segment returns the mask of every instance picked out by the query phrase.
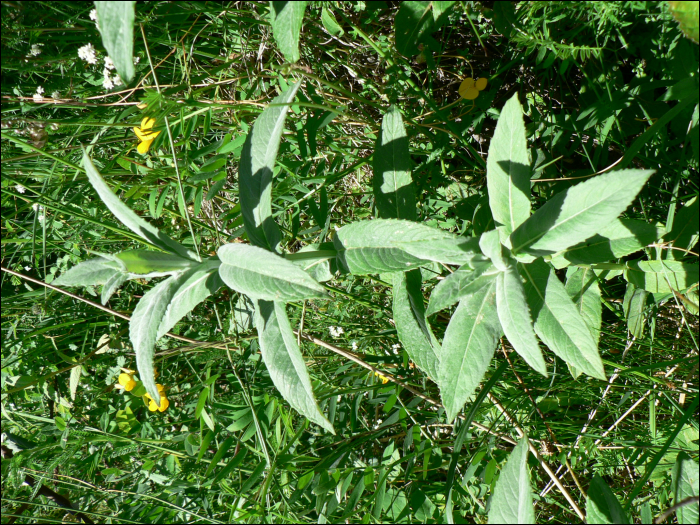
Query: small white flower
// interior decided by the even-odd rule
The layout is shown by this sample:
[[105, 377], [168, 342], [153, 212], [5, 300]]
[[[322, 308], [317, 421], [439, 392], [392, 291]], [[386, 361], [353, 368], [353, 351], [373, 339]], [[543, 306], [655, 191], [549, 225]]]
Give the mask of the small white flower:
[[90, 64], [97, 64], [97, 60], [96, 53], [95, 49], [92, 44], [87, 44], [78, 49], [78, 57]]
[[107, 56], [104, 60], [105, 68], [105, 69], [110, 70], [114, 70], [115, 68], [114, 62], [113, 62], [111, 58]]
[[134, 56], [133, 59], [133, 64], [136, 65], [140, 62], [140, 57], [138, 56]]
[[94, 21], [97, 21], [97, 13], [96, 9], [92, 9], [89, 14], [89, 18]]
[[56, 91], [52, 92], [51, 97], [54, 99], [59, 99], [60, 97], [60, 93], [57, 89]]
[[341, 336], [344, 332], [344, 330], [342, 327], [338, 327], [330, 326], [329, 328], [329, 332], [332, 337], [337, 338]]
[[396, 352], [401, 349], [401, 345], [397, 343], [395, 344], [393, 344], [391, 348]]
[[55, 122], [50, 124], [50, 129], [53, 131], [55, 131], [59, 129], [59, 124]]
[[39, 212], [44, 208], [38, 203], [33, 203], [32, 206], [33, 211], [38, 213]]
[[123, 83], [119, 75], [117, 74], [116, 73], [112, 79], [115, 86], [121, 86]]
[[33, 96], [33, 100], [36, 102], [42, 102], [43, 100], [43, 96], [44, 90], [42, 86], [38, 86], [36, 90], [36, 92]]
[[32, 268], [29, 266], [25, 266], [24, 268], [27, 272], [31, 271]]
[[31, 56], [37, 56], [41, 54], [41, 46], [43, 46], [43, 44], [33, 44], [31, 47], [29, 54]]
[[358, 345], [356, 341], [353, 341], [352, 344], [352, 349], [353, 351], [357, 351], [358, 349]]
[[26, 188], [20, 184], [17, 184], [15, 187], [16, 191], [19, 193], [23, 194], [26, 192]]
[[45, 214], [42, 213], [38, 215], [37, 218], [40, 223], [44, 223], [45, 219]]
[[102, 85], [103, 85], [104, 89], [108, 90], [113, 88], [114, 84], [111, 78], [110, 77], [109, 70], [105, 68], [103, 72], [104, 77]]

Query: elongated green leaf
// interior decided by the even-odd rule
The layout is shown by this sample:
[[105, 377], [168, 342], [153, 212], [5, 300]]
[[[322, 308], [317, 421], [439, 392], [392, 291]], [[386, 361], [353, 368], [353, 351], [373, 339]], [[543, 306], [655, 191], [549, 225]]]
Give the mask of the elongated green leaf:
[[302, 269], [293, 263], [265, 249], [241, 243], [232, 243], [220, 247], [217, 253], [222, 262], [219, 272], [224, 282], [230, 287], [255, 299], [262, 299], [270, 301], [290, 301], [311, 298], [328, 298], [324, 288]]
[[158, 337], [158, 329], [165, 315], [172, 298], [182, 284], [182, 275], [173, 275], [145, 293], [134, 310], [129, 324], [131, 341], [136, 355], [136, 362], [140, 378], [145, 388], [157, 405], [160, 405], [160, 397], [155, 382], [153, 360], [155, 343]]
[[262, 356], [273, 382], [284, 398], [293, 408], [313, 422], [334, 434], [334, 430], [332, 425], [321, 412], [314, 396], [309, 375], [306, 366], [287, 317], [283, 303], [257, 300], [255, 311], [255, 324], [257, 329]]
[[576, 268], [572, 267], [567, 269], [565, 289], [574, 303], [579, 313], [588, 326], [597, 345], [599, 339], [602, 320], [602, 300], [596, 272], [588, 268]]
[[415, 192], [411, 175], [411, 163], [408, 145], [408, 140], [399, 109], [393, 105], [383, 117], [380, 134], [377, 141], [373, 159], [373, 188], [378, 217], [386, 219], [392, 218], [416, 221], [416, 209]]
[[293, 63], [299, 60], [300, 56], [299, 51], [299, 37], [307, 2], [299, 0], [300, 1], [271, 1], [271, 10], [270, 12], [273, 35], [278, 46], [288, 62]]
[[125, 226], [148, 242], [164, 250], [199, 262], [200, 260], [196, 253], [173, 240], [142, 219], [126, 206], [110, 189], [93, 164], [89, 156], [84, 150], [83, 161], [87, 176], [93, 187], [107, 207]]
[[672, 248], [679, 248], [678, 250], [670, 249], [668, 254], [675, 259], [680, 259], [686, 255], [685, 250], [689, 250], [698, 242], [699, 224], [699, 201], [696, 196], [688, 201], [676, 214], [674, 218], [672, 230], [664, 236], [664, 240], [671, 243]]
[[479, 251], [477, 239], [456, 236], [448, 232], [410, 221], [391, 219], [376, 219], [378, 220], [356, 222], [338, 229], [334, 238], [334, 244], [338, 252], [338, 260], [349, 272], [357, 274], [366, 274], [399, 271], [405, 271], [422, 265], [427, 261], [436, 261], [451, 264], [464, 264], [473, 260]]
[[632, 523], [614, 494], [602, 478], [597, 474], [595, 474], [588, 489], [586, 507], [586, 522], [589, 524], [627, 524]]
[[627, 267], [624, 271], [624, 279], [638, 287], [653, 293], [669, 293], [673, 290], [680, 291], [685, 289], [698, 282], [699, 272], [697, 264], [691, 264], [674, 261], [632, 261], [627, 263]]
[[527, 300], [534, 323], [535, 332], [552, 351], [566, 362], [587, 375], [604, 380], [605, 376], [603, 364], [598, 353], [597, 345], [588, 326], [577, 310], [562, 284], [548, 265], [540, 259], [530, 264], [518, 264], [518, 269], [525, 282], [524, 287]]
[[485, 281], [491, 278], [499, 272], [489, 261], [485, 261], [471, 265], [467, 264], [462, 266], [449, 275], [436, 286], [431, 295], [426, 315], [429, 316], [456, 303], [463, 297], [472, 293], [480, 288], [484, 285]]
[[395, 17], [395, 37], [396, 49], [402, 54], [408, 56], [412, 56], [419, 53], [418, 44], [425, 36], [430, 34], [435, 26], [433, 15], [431, 11], [431, 1], [407, 1], [402, 3]]
[[115, 273], [104, 285], [101, 295], [101, 303], [105, 306], [115, 291], [129, 279], [129, 275], [125, 273]]
[[200, 303], [224, 284], [218, 273], [221, 262], [217, 259], [209, 259], [184, 273], [178, 280], [178, 288], [173, 295], [161, 322], [158, 328], [157, 338], [162, 337], [181, 319]]
[[533, 324], [520, 276], [514, 268], [509, 266], [497, 275], [497, 309], [500, 322], [506, 337], [518, 354], [534, 369], [546, 377], [547, 373], [546, 365], [533, 328]]
[[494, 276], [481, 289], [461, 299], [459, 304], [448, 325], [443, 341], [439, 368], [438, 383], [449, 423], [453, 420], [480, 383], [494, 354], [496, 344], [502, 333], [496, 306], [496, 280]]
[[321, 18], [323, 26], [332, 36], [341, 36], [344, 34], [344, 30], [342, 28], [338, 23], [335, 17], [332, 12], [325, 5], [322, 9], [322, 14]]
[[186, 270], [201, 264], [190, 259], [186, 258], [174, 254], [144, 250], [128, 250], [115, 255], [124, 265], [125, 270], [129, 273], [141, 276], [154, 277], [169, 275], [176, 272]]
[[114, 64], [120, 77], [128, 84], [134, 76], [133, 51], [133, 30], [135, 14], [135, 1], [95, 1], [95, 6], [97, 13], [98, 28], [102, 37], [103, 44]]
[[[698, 497], [700, 494], [700, 476], [697, 462], [693, 461], [685, 452], [680, 452], [678, 456], [672, 472], [672, 481], [674, 500], [675, 504], [692, 497]], [[676, 512], [677, 520], [679, 524], [694, 524], [698, 523], [699, 513], [699, 506], [696, 499], [696, 503], [679, 508]]]
[[111, 279], [118, 275], [122, 274], [123, 270], [117, 262], [100, 257], [97, 257], [80, 263], [69, 270], [53, 282], [54, 285], [61, 286], [82, 286], [106, 284]]
[[421, 288], [421, 274], [419, 269], [415, 269], [408, 272], [399, 272], [394, 275], [393, 286], [393, 316], [399, 338], [411, 358], [431, 379], [435, 380], [438, 376], [439, 356], [440, 346], [427, 323]]
[[571, 263], [576, 264], [594, 264], [617, 259], [640, 250], [661, 237], [664, 233], [664, 229], [645, 222], [631, 219], [615, 219], [593, 236], [552, 256], [551, 263], [558, 269], [567, 266]]
[[514, 253], [524, 252], [536, 255], [545, 255], [564, 250], [597, 234], [619, 216], [632, 202], [653, 172], [652, 170], [627, 169], [603, 174], [578, 184], [556, 195], [548, 201], [510, 235], [510, 244]]
[[239, 183], [240, 203], [246, 232], [252, 244], [265, 248], [275, 252], [281, 237], [279, 228], [272, 218], [271, 205], [272, 175], [287, 112], [289, 108], [289, 103], [293, 100], [300, 85], [299, 81], [273, 100], [271, 104], [257, 119], [245, 140], [239, 167]]
[[644, 313], [646, 301], [649, 293], [645, 290], [639, 288], [628, 282], [623, 302], [623, 308], [627, 321], [627, 327], [631, 335], [637, 338], [641, 338], [644, 333]]
[[528, 155], [526, 137], [521, 107], [516, 93], [507, 101], [502, 110], [489, 148], [487, 160], [487, 183], [490, 207], [499, 232], [501, 241], [505, 241], [511, 233], [530, 216], [530, 163]]
[[527, 464], [529, 449], [527, 436], [523, 436], [511, 453], [496, 483], [493, 496], [490, 503], [488, 522], [496, 524], [535, 524], [535, 518], [529, 470]]
[[489, 258], [493, 264], [498, 270], [503, 271], [507, 268], [508, 264], [503, 256], [502, 245], [499, 239], [499, 234], [497, 230], [489, 230], [491, 231], [484, 232], [479, 239], [479, 246], [484, 255]]

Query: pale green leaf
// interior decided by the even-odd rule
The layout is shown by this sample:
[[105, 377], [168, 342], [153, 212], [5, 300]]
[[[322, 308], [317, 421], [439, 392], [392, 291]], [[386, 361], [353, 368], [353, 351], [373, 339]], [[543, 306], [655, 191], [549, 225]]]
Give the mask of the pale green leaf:
[[101, 303], [105, 306], [115, 291], [129, 279], [129, 275], [125, 273], [120, 272], [114, 274], [104, 285], [101, 294]]
[[577, 310], [562, 284], [548, 265], [540, 259], [530, 264], [518, 264], [519, 273], [524, 279], [524, 287], [527, 300], [534, 323], [535, 332], [546, 345], [557, 355], [578, 370], [590, 376], [605, 380], [605, 374], [603, 364], [598, 352], [597, 345], [588, 326]]
[[672, 248], [679, 248], [678, 250], [670, 249], [668, 254], [675, 259], [680, 259], [686, 255], [686, 250], [692, 249], [698, 241], [699, 225], [699, 201], [697, 197], [692, 197], [683, 207], [679, 209], [674, 218], [672, 230], [664, 236], [664, 240], [670, 243]]
[[399, 338], [410, 357], [431, 379], [435, 380], [438, 376], [439, 356], [440, 346], [427, 323], [421, 288], [421, 274], [419, 269], [415, 269], [408, 272], [400, 272], [395, 274], [393, 280], [393, 316]]
[[505, 104], [499, 117], [489, 148], [487, 160], [487, 186], [491, 211], [502, 241], [506, 240], [510, 234], [530, 216], [530, 165], [521, 106], [516, 92]]
[[194, 267], [201, 264], [191, 259], [184, 258], [174, 254], [168, 253], [144, 250], [128, 250], [115, 255], [121, 262], [126, 272], [142, 277], [145, 276], [150, 278], [168, 275]]
[[128, 84], [134, 76], [133, 51], [133, 31], [135, 15], [135, 1], [95, 1], [95, 6], [97, 13], [98, 28], [101, 35], [103, 44], [109, 56], [112, 60], [121, 79]]
[[499, 239], [499, 234], [497, 230], [490, 230], [483, 233], [479, 239], [479, 246], [484, 255], [490, 259], [490, 260], [497, 269], [501, 271], [505, 270], [508, 265], [503, 255], [502, 249], [502, 245]]
[[647, 298], [649, 293], [645, 290], [639, 288], [628, 282], [623, 301], [623, 310], [627, 319], [627, 328], [631, 335], [637, 338], [641, 338], [644, 333], [645, 323], [644, 312]]
[[632, 261], [627, 263], [627, 267], [624, 271], [624, 279], [638, 287], [653, 293], [669, 293], [673, 290], [680, 291], [685, 289], [698, 282], [699, 272], [699, 266], [695, 264], [683, 263], [678, 261], [664, 260], [664, 261], [657, 260], [653, 261]]
[[589, 524], [627, 524], [631, 523], [623, 508], [615, 495], [601, 477], [597, 474], [595, 474], [588, 489], [586, 504], [586, 522]]
[[254, 302], [250, 298], [243, 294], [240, 294], [232, 313], [232, 324], [235, 324], [236, 330], [243, 332], [252, 328], [255, 308]]
[[301, 82], [297, 82], [284, 93], [274, 99], [270, 105], [257, 119], [245, 140], [239, 166], [239, 189], [241, 210], [247, 235], [252, 244], [275, 252], [281, 237], [279, 228], [272, 218], [271, 203], [273, 170], [290, 102], [294, 99]]
[[527, 463], [529, 451], [529, 445], [527, 436], [523, 436], [511, 453], [497, 480], [490, 503], [490, 508], [487, 522], [495, 524], [535, 524], [535, 517], [529, 469]]
[[239, 243], [230, 243], [219, 248], [218, 255], [222, 262], [219, 272], [223, 280], [229, 287], [254, 299], [263, 299], [269, 301], [282, 301], [286, 302], [310, 298], [328, 298], [324, 288], [319, 284], [305, 271], [293, 263], [270, 251], [255, 246]]
[[199, 262], [200, 260], [196, 253], [173, 240], [142, 219], [126, 206], [110, 189], [93, 164], [89, 156], [84, 152], [83, 161], [88, 179], [99, 196], [108, 208], [115, 216], [120, 221], [128, 228], [148, 242], [164, 250]]
[[416, 205], [415, 192], [411, 175], [411, 162], [408, 145], [408, 139], [403, 123], [401, 113], [397, 107], [392, 106], [383, 118], [382, 123], [373, 158], [373, 189], [378, 217], [386, 219], [392, 218], [416, 221]]
[[580, 183], [556, 195], [549, 200], [510, 235], [510, 246], [514, 252], [524, 252], [536, 255], [552, 254], [573, 246], [597, 234], [627, 209], [652, 174], [652, 170], [627, 169], [618, 171], [612, 171]]
[[[674, 503], [678, 503], [689, 498], [693, 497], [697, 498], [700, 494], [700, 473], [697, 462], [692, 460], [685, 452], [680, 452], [672, 471], [672, 483], [674, 499]], [[677, 520], [679, 524], [697, 524], [699, 516], [699, 507], [697, 499], [695, 503], [682, 507], [676, 511]]]
[[467, 264], [460, 267], [437, 284], [431, 295], [426, 315], [429, 316], [456, 303], [463, 297], [472, 293], [483, 286], [485, 281], [498, 273], [498, 271], [489, 260], [471, 265]]
[[322, 11], [321, 20], [324, 27], [332, 36], [341, 36], [344, 34], [344, 30], [342, 28], [338, 23], [335, 17], [331, 11], [325, 6], [323, 6]]
[[547, 373], [546, 365], [533, 328], [533, 324], [520, 276], [514, 268], [509, 266], [497, 275], [497, 309], [500, 322], [506, 337], [517, 353], [535, 370], [546, 377]]
[[448, 325], [442, 344], [438, 380], [442, 400], [446, 410], [448, 423], [454, 419], [480, 383], [494, 354], [497, 342], [502, 332], [496, 308], [496, 278], [491, 278], [482, 288], [473, 293], [462, 298]]
[[105, 284], [115, 277], [123, 273], [122, 269], [117, 262], [99, 257], [79, 263], [51, 283], [58, 286], [84, 286]]
[[296, 1], [270, 1], [271, 8], [270, 12], [273, 35], [278, 46], [287, 61], [291, 63], [297, 62], [300, 58], [299, 49], [299, 37], [307, 2], [298, 0]]
[[71, 368], [69, 384], [70, 395], [72, 400], [75, 400], [77, 391], [82, 373], [82, 368], [81, 364]]
[[302, 415], [330, 432], [335, 433], [332, 425], [321, 412], [316, 402], [307, 369], [285, 311], [283, 303], [257, 300], [255, 311], [255, 320], [262, 356], [275, 386], [290, 405]]
[[599, 339], [602, 319], [602, 299], [597, 277], [594, 271], [588, 268], [578, 268], [570, 267], [567, 271], [565, 288], [581, 316], [587, 324], [597, 345]]

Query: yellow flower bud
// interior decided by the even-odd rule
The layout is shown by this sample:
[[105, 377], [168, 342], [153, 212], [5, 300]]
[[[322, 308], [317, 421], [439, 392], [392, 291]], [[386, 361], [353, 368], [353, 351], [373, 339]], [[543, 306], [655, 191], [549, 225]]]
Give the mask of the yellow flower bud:
[[126, 391], [130, 391], [136, 386], [136, 382], [130, 374], [123, 373], [119, 375], [118, 383], [123, 386]]

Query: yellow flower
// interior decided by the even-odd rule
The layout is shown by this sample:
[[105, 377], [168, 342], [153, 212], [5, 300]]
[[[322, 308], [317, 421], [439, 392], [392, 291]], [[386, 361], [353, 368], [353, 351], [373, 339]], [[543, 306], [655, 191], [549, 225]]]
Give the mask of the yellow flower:
[[145, 117], [141, 123], [141, 127], [134, 127], [133, 129], [140, 141], [137, 149], [139, 153], [143, 154], [147, 153], [153, 141], [160, 133], [160, 131], [149, 131], [155, 123], [155, 119]]
[[469, 77], [462, 81], [459, 88], [459, 93], [462, 98], [469, 100], [473, 100], [477, 98], [480, 91], [483, 91], [486, 87], [488, 82], [486, 78], [481, 77], [476, 80], [476, 82], [473, 78]]
[[131, 391], [135, 387], [137, 383], [130, 374], [125, 373], [121, 373], [118, 379], [118, 383], [127, 391]]
[[165, 395], [165, 391], [163, 385], [157, 383], [158, 392], [160, 396], [160, 405], [159, 407], [148, 393], [144, 396], [149, 402], [148, 406], [149, 410], [153, 412], [158, 411], [163, 412], [167, 409], [169, 405], [169, 401]]
[[382, 382], [382, 384], [385, 384], [389, 382], [389, 379], [383, 375], [378, 372], [375, 372], [374, 374], [379, 377]]

